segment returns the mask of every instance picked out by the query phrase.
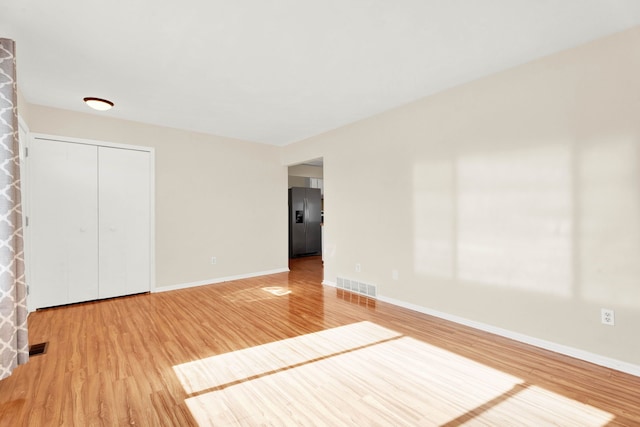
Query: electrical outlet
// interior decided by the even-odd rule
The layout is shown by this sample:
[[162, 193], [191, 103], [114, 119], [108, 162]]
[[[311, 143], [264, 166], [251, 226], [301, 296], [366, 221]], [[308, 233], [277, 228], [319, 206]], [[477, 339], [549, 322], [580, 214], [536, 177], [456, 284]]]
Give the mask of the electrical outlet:
[[601, 320], [602, 324], [613, 326], [615, 325], [615, 318], [614, 311], [615, 310], [602, 308], [601, 311]]
[[392, 279], [394, 280], [398, 280], [399, 278], [399, 274], [398, 270], [394, 269], [392, 271]]
[[361, 272], [361, 265], [360, 263], [356, 263], [355, 267], [355, 271], [357, 272]]
[[215, 257], [211, 257], [211, 264], [213, 265], [217, 264], [217, 258]]

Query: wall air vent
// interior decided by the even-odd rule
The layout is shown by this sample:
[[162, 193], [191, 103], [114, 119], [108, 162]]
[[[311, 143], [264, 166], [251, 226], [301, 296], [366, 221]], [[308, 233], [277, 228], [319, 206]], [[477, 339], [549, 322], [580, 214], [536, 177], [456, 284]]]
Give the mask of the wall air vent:
[[342, 289], [348, 291], [362, 295], [372, 298], [377, 298], [377, 285], [369, 284], [341, 277], [337, 277], [336, 285], [338, 289]]

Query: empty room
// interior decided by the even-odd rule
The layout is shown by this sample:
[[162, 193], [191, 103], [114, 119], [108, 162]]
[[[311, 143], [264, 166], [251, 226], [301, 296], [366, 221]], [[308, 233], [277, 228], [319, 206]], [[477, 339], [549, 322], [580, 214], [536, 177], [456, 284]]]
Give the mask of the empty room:
[[238, 1], [128, 2], [4, 0], [0, 8], [0, 353], [0, 426], [638, 426], [640, 422], [640, 1], [635, 0], [323, 1]]

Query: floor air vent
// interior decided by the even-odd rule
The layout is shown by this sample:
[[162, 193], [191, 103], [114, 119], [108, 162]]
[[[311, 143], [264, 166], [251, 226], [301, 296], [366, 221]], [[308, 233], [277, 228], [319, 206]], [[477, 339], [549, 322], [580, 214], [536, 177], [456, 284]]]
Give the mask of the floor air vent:
[[369, 284], [348, 279], [340, 277], [337, 278], [337, 288], [367, 296], [373, 298], [377, 298], [377, 289], [376, 285]]
[[45, 354], [48, 346], [48, 342], [43, 342], [45, 343], [40, 343], [34, 344], [29, 347], [29, 356], [33, 356]]

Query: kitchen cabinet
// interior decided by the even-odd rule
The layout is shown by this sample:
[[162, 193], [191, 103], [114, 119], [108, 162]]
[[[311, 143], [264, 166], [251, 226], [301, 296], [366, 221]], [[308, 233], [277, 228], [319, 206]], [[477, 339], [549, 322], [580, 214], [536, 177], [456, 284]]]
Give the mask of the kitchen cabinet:
[[313, 178], [309, 177], [308, 179], [307, 177], [307, 187], [309, 188], [313, 188], [320, 189], [320, 192], [322, 198], [324, 194], [323, 183], [323, 179], [321, 178]]

